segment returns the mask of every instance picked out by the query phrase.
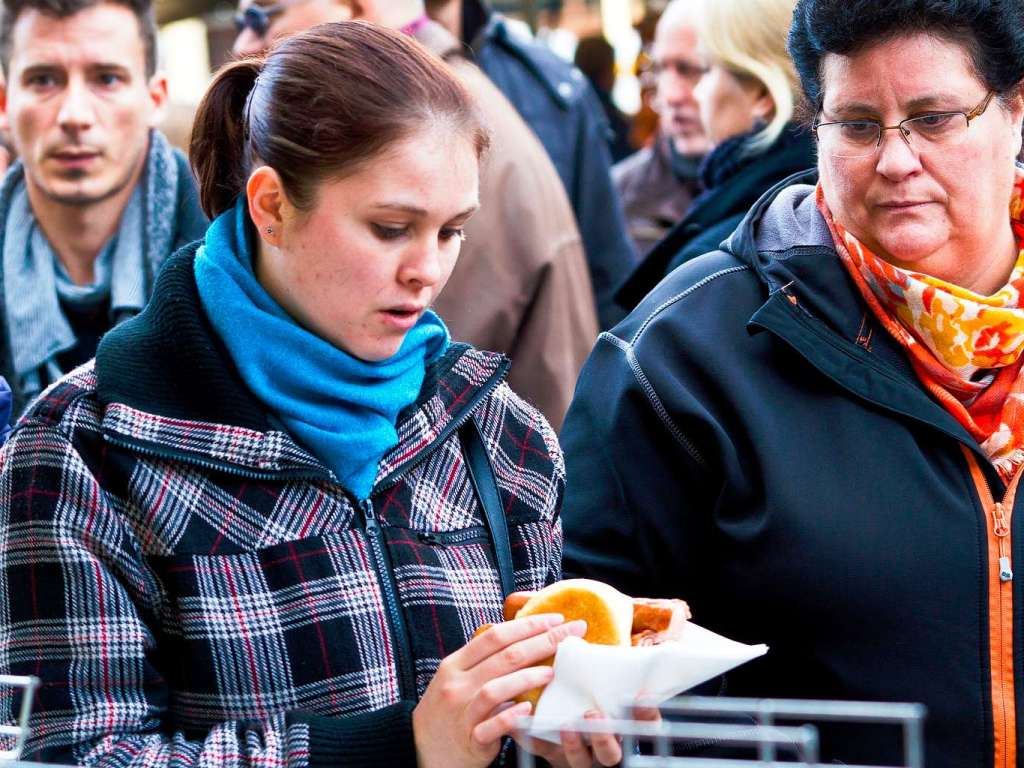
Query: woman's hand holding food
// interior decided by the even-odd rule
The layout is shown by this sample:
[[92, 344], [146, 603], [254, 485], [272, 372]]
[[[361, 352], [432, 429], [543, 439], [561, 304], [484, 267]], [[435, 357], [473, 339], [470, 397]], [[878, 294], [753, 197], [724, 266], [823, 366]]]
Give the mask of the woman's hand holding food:
[[[564, 730], [560, 733], [561, 745], [535, 739], [524, 740], [516, 739], [520, 746], [524, 748], [547, 761], [554, 768], [591, 768], [595, 765], [606, 766], [616, 766], [623, 760], [621, 742], [618, 736], [608, 733], [592, 734], [589, 746], [583, 735], [573, 731]], [[631, 720], [656, 722], [660, 720], [660, 711], [656, 708], [638, 708], [633, 709], [630, 714]], [[585, 720], [600, 720], [605, 717], [600, 711], [592, 710], [584, 715]]]
[[462, 648], [444, 659], [413, 712], [413, 729], [419, 768], [484, 768], [498, 756], [502, 737], [513, 734], [517, 719], [531, 712], [530, 702], [509, 705], [514, 698], [551, 681], [553, 669], [541, 663], [554, 655], [558, 643], [570, 636], [584, 636], [587, 626], [585, 621], [565, 622], [561, 615], [544, 614], [498, 624], [481, 633]]

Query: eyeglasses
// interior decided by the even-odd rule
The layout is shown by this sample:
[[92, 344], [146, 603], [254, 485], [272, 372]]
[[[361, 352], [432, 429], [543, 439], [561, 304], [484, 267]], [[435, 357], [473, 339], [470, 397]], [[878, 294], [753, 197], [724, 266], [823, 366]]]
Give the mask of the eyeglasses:
[[899, 130], [899, 134], [908, 145], [919, 152], [955, 146], [962, 142], [966, 137], [970, 123], [985, 112], [996, 93], [991, 90], [979, 105], [970, 111], [935, 112], [908, 118], [893, 126], [884, 126], [876, 120], [837, 121], [815, 124], [812, 129], [822, 152], [837, 158], [863, 158], [875, 154], [881, 145], [884, 131]]
[[241, 34], [246, 28], [250, 28], [258, 37], [262, 38], [266, 36], [269, 30], [272, 19], [283, 12], [295, 2], [280, 2], [270, 6], [262, 6], [254, 3], [245, 8], [245, 10], [234, 15], [234, 21], [237, 33]]
[[663, 59], [652, 61], [648, 70], [654, 77], [659, 77], [667, 72], [672, 72], [692, 85], [696, 85], [703, 75], [709, 71], [708, 67], [699, 65], [680, 59]]

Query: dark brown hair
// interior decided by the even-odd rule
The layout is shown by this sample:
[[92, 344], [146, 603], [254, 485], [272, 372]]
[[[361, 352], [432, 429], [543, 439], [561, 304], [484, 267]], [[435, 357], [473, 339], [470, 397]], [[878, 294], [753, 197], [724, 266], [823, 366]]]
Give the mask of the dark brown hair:
[[318, 185], [327, 178], [339, 178], [353, 172], [393, 144], [438, 121], [468, 135], [480, 156], [487, 148], [488, 137], [471, 98], [447, 66], [405, 35], [361, 22], [342, 22], [322, 25], [281, 41], [264, 56], [227, 64], [215, 77], [197, 111], [189, 153], [199, 182], [202, 206], [211, 219], [230, 207], [244, 188], [252, 168], [265, 164], [279, 172], [289, 201], [302, 211], [314, 206]]
[[146, 74], [149, 78], [155, 73], [157, 64], [157, 32], [153, 8], [151, 0], [3, 0], [2, 18], [0, 16], [0, 59], [4, 72], [9, 74], [12, 30], [17, 20], [23, 11], [33, 8], [43, 14], [60, 19], [68, 18], [86, 9], [106, 2], [128, 8], [136, 17], [144, 47]]

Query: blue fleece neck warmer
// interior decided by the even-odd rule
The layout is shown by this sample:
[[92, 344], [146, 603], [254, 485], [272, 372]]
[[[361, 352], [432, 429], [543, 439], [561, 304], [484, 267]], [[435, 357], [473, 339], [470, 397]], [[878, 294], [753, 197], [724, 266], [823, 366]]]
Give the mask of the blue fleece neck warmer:
[[264, 290], [253, 273], [244, 197], [214, 221], [195, 257], [195, 273], [200, 299], [209, 320], [227, 348], [247, 387], [285, 426], [294, 439], [330, 467], [343, 487], [362, 501], [370, 496], [380, 459], [399, 442], [395, 424], [399, 413], [417, 399], [428, 363], [443, 355], [449, 344], [449, 333], [440, 318], [429, 310], [409, 332], [397, 354], [380, 362], [367, 362], [354, 357], [298, 325]]

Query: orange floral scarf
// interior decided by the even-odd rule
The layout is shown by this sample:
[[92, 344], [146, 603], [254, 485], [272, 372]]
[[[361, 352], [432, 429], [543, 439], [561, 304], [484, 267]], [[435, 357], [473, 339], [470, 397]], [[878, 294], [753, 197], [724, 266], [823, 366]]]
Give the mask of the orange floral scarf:
[[[839, 255], [866, 302], [886, 330], [907, 350], [913, 367], [925, 387], [972, 434], [1006, 483], [1024, 462], [1024, 342], [1024, 249], [1021, 249], [1008, 283], [992, 296], [983, 296], [928, 275], [899, 269], [876, 256], [833, 219], [818, 185], [816, 202], [829, 227]], [[1020, 220], [1024, 201], [1024, 176], [1018, 174], [1010, 204], [1011, 221], [1018, 243], [1024, 242], [1024, 223]]]

